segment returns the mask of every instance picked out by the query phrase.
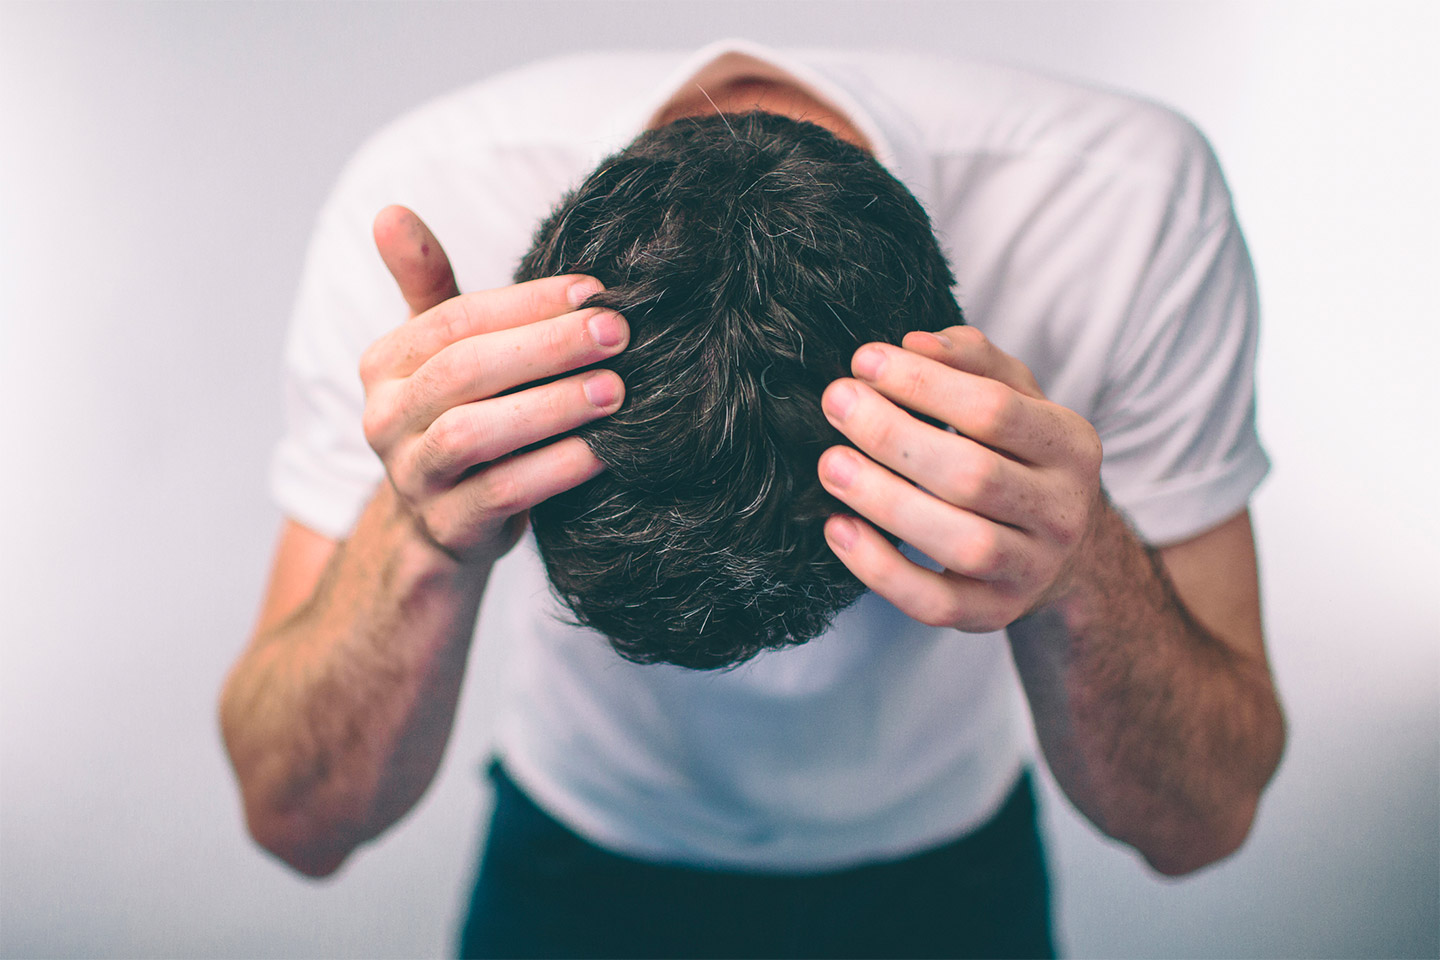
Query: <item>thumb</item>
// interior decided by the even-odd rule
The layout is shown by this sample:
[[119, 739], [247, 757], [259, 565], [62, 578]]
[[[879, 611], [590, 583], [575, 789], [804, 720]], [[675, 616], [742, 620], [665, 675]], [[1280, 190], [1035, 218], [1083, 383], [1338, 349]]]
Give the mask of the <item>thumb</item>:
[[1000, 349], [975, 327], [957, 324], [936, 334], [922, 331], [908, 333], [901, 343], [905, 348], [939, 361], [958, 370], [1004, 383], [1016, 391], [1034, 399], [1046, 399], [1032, 372], [1023, 362]]
[[373, 233], [378, 252], [397, 283], [413, 317], [459, 294], [453, 270], [446, 254], [430, 230], [416, 214], [403, 206], [393, 205], [382, 210], [374, 220]]

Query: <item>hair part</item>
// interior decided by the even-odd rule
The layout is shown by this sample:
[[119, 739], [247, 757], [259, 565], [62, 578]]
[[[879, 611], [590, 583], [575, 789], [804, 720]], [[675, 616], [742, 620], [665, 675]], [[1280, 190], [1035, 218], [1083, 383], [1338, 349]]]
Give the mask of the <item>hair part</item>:
[[627, 317], [631, 346], [604, 363], [626, 383], [626, 401], [616, 413], [575, 429], [608, 469], [596, 478], [533, 507], [530, 519], [552, 586], [579, 623], [604, 633], [621, 656], [639, 663], [666, 662], [703, 670], [734, 666], [762, 651], [812, 640], [865, 589], [824, 542], [823, 521], [843, 508], [818, 483], [817, 458], [830, 445], [848, 443], [820, 411], [820, 395], [831, 381], [849, 375], [850, 356], [865, 341], [898, 342], [909, 329], [937, 329], [964, 322], [951, 290], [954, 280], [920, 203], [871, 156], [812, 124], [764, 112], [685, 118], [646, 133], [598, 167], [543, 223], [516, 273], [517, 281], [565, 273], [589, 274], [606, 284], [586, 305], [612, 308]]

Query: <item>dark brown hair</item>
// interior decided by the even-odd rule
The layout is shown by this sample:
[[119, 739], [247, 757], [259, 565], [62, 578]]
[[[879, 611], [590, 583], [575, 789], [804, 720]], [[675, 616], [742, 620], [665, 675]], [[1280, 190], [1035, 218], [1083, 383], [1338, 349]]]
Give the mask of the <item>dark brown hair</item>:
[[951, 290], [954, 279], [920, 203], [871, 156], [812, 124], [761, 112], [682, 119], [646, 134], [604, 162], [546, 219], [516, 274], [517, 281], [570, 272], [594, 275], [608, 288], [588, 302], [621, 311], [631, 327], [631, 345], [606, 364], [626, 382], [626, 401], [618, 412], [576, 430], [608, 469], [598, 477], [532, 509], [532, 524], [552, 585], [580, 623], [598, 629], [628, 660], [709, 669], [735, 665], [766, 649], [804, 642], [820, 634], [864, 589], [826, 546], [822, 529], [825, 518], [843, 508], [819, 484], [815, 463], [825, 448], [845, 441], [819, 409], [820, 394], [832, 380], [849, 374], [850, 355], [865, 341], [898, 342], [907, 330], [940, 328], [964, 322]]

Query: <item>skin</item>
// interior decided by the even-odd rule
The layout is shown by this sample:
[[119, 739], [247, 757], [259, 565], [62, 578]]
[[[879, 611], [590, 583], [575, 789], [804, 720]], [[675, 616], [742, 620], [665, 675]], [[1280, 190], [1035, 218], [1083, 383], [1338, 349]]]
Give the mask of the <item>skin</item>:
[[625, 391], [617, 375], [601, 369], [501, 396], [508, 389], [595, 362], [624, 349], [629, 328], [614, 312], [573, 309], [601, 286], [590, 278], [557, 277], [490, 291], [458, 296], [448, 260], [430, 231], [407, 209], [391, 206], [375, 221], [375, 242], [411, 307], [412, 319], [369, 347], [361, 361], [367, 438], [384, 463], [388, 475], [347, 540], [339, 544], [288, 520], [283, 529], [255, 635], [227, 678], [219, 706], [222, 733], [239, 781], [250, 831], [257, 842], [303, 873], [319, 877], [333, 872], [355, 847], [379, 834], [413, 806], [433, 779], [449, 736], [481, 597], [493, 563], [517, 542], [531, 505], [594, 476], [602, 467], [580, 440], [569, 437], [511, 457], [511, 452], [618, 409]]
[[657, 117], [653, 125], [658, 128], [683, 117], [725, 112], [759, 111], [777, 114], [813, 123], [824, 128], [840, 139], [872, 153], [873, 149], [865, 136], [846, 119], [822, 103], [797, 88], [761, 79], [749, 79], [741, 77], [718, 87], [703, 89], [697, 85], [673, 99]]
[[[969, 326], [908, 334], [901, 346], [866, 344], [852, 358], [853, 378], [834, 382], [821, 399], [827, 418], [868, 456], [840, 446], [826, 451], [818, 465], [823, 485], [859, 515], [831, 517], [825, 531], [833, 550], [862, 581], [918, 621], [976, 632], [1006, 628], [1047, 762], [1069, 798], [1100, 830], [1135, 847], [1160, 873], [1179, 876], [1214, 862], [1241, 846], [1283, 748], [1284, 724], [1265, 655], [1253, 535], [1245, 512], [1198, 537], [1154, 552], [1147, 549], [1105, 498], [1099, 482], [1100, 442], [1084, 418], [1046, 400], [1028, 369]], [[876, 531], [877, 525], [898, 535], [945, 566], [936, 573], [912, 563]], [[907, 409], [930, 415], [958, 430], [955, 435], [910, 416]]]
[[[823, 398], [827, 416], [864, 453], [834, 447], [820, 459], [821, 482], [856, 513], [826, 522], [831, 548], [862, 581], [917, 620], [974, 632], [1006, 627], [1047, 761], [1067, 795], [1102, 831], [1135, 847], [1157, 871], [1178, 876], [1213, 862], [1240, 846], [1283, 747], [1284, 725], [1265, 658], [1253, 538], [1245, 512], [1187, 542], [1150, 552], [1109, 505], [1099, 484], [1099, 439], [1083, 417], [1047, 401], [1027, 368], [968, 327], [908, 335], [901, 346], [869, 344], [856, 351], [851, 377], [832, 384]], [[600, 286], [593, 279], [567, 276], [460, 296], [441, 246], [413, 212], [391, 206], [375, 222], [375, 242], [410, 306], [412, 319], [369, 347], [362, 360], [366, 434], [388, 474], [347, 540], [337, 543], [290, 520], [283, 526], [256, 630], [221, 691], [220, 723], [256, 841], [305, 875], [324, 876], [413, 807], [435, 776], [449, 737], [481, 598], [492, 566], [519, 539], [529, 507], [603, 469], [580, 440], [569, 438], [512, 453], [619, 408], [625, 387], [613, 372], [600, 370], [506, 393], [528, 382], [579, 368], [624, 350], [628, 329], [616, 314], [572, 308]], [[692, 113], [755, 107], [816, 121], [863, 147], [864, 136], [799, 90], [744, 80], [676, 105], [660, 122]], [[941, 574], [911, 564], [876, 531], [877, 525], [896, 533], [946, 565]], [[958, 436], [930, 426], [906, 411], [926, 413], [956, 427]]]

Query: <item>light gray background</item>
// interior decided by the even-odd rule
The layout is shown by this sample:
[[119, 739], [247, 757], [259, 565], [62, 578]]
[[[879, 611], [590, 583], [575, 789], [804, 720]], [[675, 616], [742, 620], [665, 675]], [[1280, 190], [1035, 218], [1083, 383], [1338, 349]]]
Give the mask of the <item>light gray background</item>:
[[487, 734], [482, 647], [444, 771], [417, 811], [328, 883], [297, 880], [247, 841], [213, 719], [216, 689], [249, 630], [278, 517], [263, 491], [267, 453], [279, 427], [278, 352], [310, 222], [342, 161], [372, 129], [421, 100], [536, 56], [594, 47], [689, 47], [732, 33], [774, 43], [895, 46], [1018, 63], [1140, 93], [1176, 105], [1207, 130], [1228, 173], [1259, 271], [1264, 307], [1261, 428], [1277, 467], [1255, 502], [1273, 656], [1292, 725], [1291, 747], [1248, 846], [1231, 861], [1183, 883], [1162, 882], [1078, 820], [1047, 786], [1062, 939], [1074, 956], [1437, 956], [1440, 765], [1437, 761], [1437, 612], [1436, 274], [1436, 16], [1421, 5], [813, 3], [628, 4], [0, 6], [0, 747], [0, 954], [26, 955], [404, 956], [448, 953], [486, 802], [478, 774]]

